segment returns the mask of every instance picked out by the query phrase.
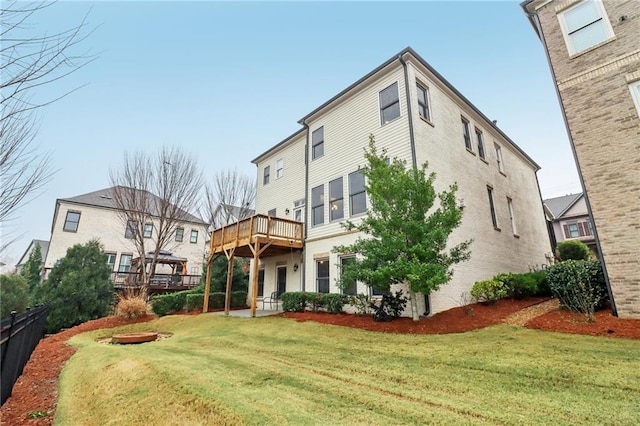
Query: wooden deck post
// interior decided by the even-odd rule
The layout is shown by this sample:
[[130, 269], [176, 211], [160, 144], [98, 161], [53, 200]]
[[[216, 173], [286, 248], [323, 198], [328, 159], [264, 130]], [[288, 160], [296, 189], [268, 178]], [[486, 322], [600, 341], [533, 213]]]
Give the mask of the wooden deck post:
[[225, 251], [228, 261], [228, 266], [226, 287], [225, 304], [225, 315], [229, 315], [230, 308], [231, 288], [232, 280], [233, 276], [234, 262], [234, 257], [235, 247], [229, 251], [228, 255]]
[[259, 242], [256, 238], [255, 247], [251, 248], [254, 255], [253, 260], [253, 264], [252, 287], [251, 317], [256, 317], [257, 301], [258, 278], [259, 268]]
[[206, 276], [205, 288], [203, 304], [203, 308], [202, 312], [204, 313], [208, 312], [208, 308], [210, 291], [210, 284], [212, 268], [212, 260], [214, 256], [212, 252], [209, 253], [212, 253], [208, 256], [208, 260]]

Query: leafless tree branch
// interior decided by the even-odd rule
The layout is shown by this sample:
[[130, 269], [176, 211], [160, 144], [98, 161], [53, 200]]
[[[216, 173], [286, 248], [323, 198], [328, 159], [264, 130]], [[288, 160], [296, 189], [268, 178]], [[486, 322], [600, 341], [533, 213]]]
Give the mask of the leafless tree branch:
[[203, 207], [202, 215], [214, 230], [235, 221], [243, 219], [249, 216], [253, 213], [256, 194], [256, 185], [255, 178], [240, 174], [237, 169], [217, 172], [214, 176], [212, 183], [208, 183], [205, 187], [205, 200]]

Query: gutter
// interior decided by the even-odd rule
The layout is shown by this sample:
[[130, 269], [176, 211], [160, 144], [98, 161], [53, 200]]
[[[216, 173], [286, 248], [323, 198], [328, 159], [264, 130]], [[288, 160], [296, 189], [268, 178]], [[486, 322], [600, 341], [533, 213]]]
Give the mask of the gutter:
[[408, 116], [409, 130], [410, 142], [412, 158], [412, 162], [413, 166], [417, 168], [417, 160], [416, 153], [414, 132], [412, 114], [411, 105], [411, 101], [409, 85], [408, 70], [406, 61], [403, 59], [402, 54], [398, 54], [398, 59], [402, 65], [404, 74], [405, 83], [406, 99]]
[[306, 279], [305, 281], [306, 273], [306, 242], [308, 238], [308, 219], [309, 205], [308, 201], [309, 185], [309, 159], [310, 131], [309, 126], [303, 118], [300, 122], [303, 126], [306, 132], [304, 162], [305, 160], [305, 196], [304, 194], [305, 204], [303, 226], [304, 230], [303, 235], [302, 259], [301, 266], [301, 291], [306, 291]]
[[563, 102], [557, 83], [557, 79], [548, 50], [544, 33], [538, 15], [529, 11], [527, 7], [533, 0], [528, 0], [521, 4], [527, 16], [534, 26], [543, 44], [545, 52], [552, 76], [557, 97], [561, 106], [562, 115], [569, 140], [574, 160], [577, 166], [578, 174], [586, 204], [589, 217], [592, 224], [594, 237], [598, 251], [598, 255], [604, 275], [606, 287], [613, 315], [618, 317], [617, 309], [611, 288], [609, 277], [604, 259], [595, 221], [593, 217], [591, 206], [588, 197], [578, 157], [576, 152], [573, 138], [571, 134], [570, 129]]

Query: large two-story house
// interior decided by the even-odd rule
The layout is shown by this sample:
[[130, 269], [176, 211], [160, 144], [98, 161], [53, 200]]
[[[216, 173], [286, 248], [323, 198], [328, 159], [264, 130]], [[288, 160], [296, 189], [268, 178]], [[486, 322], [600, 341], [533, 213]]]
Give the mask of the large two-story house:
[[[44, 264], [45, 274], [51, 270], [59, 259], [65, 256], [67, 249], [77, 244], [83, 244], [92, 239], [98, 239], [102, 244], [107, 255], [107, 261], [113, 272], [114, 281], [118, 282], [128, 277], [131, 270], [132, 261], [138, 257], [131, 227], [123, 223], [113, 198], [113, 188], [108, 188], [69, 198], [57, 199], [52, 222], [51, 237]], [[194, 283], [198, 282], [202, 270], [207, 224], [193, 215], [186, 213], [185, 218], [177, 225], [170, 243], [163, 250], [163, 258], [170, 258], [181, 264], [186, 263], [188, 270], [181, 272], [185, 275], [194, 275]], [[149, 241], [149, 250], [155, 249], [155, 240], [157, 229], [157, 218], [151, 212], [144, 226], [143, 237]]]
[[585, 243], [594, 254], [597, 255], [597, 249], [591, 221], [589, 216], [585, 199], [583, 193], [578, 193], [547, 199], [543, 201], [547, 209], [553, 232], [553, 239], [558, 243], [569, 240], [577, 240]]
[[593, 230], [609, 287], [613, 312], [622, 317], [640, 317], [640, 68], [640, 3], [636, 0], [525, 0], [521, 5], [545, 48], [576, 161], [585, 192], [585, 202], [592, 220]]
[[[289, 228], [296, 233], [304, 229], [299, 241], [292, 235], [288, 249], [283, 228], [279, 251], [261, 259], [251, 276], [258, 274], [258, 296], [269, 296], [272, 291], [307, 291], [333, 293], [342, 291], [337, 285], [341, 265], [353, 257], [354, 253], [335, 253], [334, 246], [353, 243], [360, 234], [346, 231], [341, 225], [347, 219], [357, 221], [366, 215], [369, 202], [365, 189], [366, 182], [359, 168], [365, 164], [364, 149], [368, 144], [370, 134], [374, 135], [378, 149], [386, 148], [390, 156], [406, 160], [409, 165], [429, 162], [429, 170], [436, 173], [436, 190], [442, 191], [455, 182], [458, 186], [459, 207], [464, 210], [462, 225], [449, 237], [451, 245], [473, 238], [471, 260], [455, 266], [452, 281], [437, 291], [418, 300], [418, 310], [433, 314], [461, 304], [476, 281], [490, 278], [501, 272], [523, 272], [546, 265], [550, 246], [536, 174], [540, 167], [501, 130], [411, 48], [406, 48], [302, 118], [301, 129], [254, 159], [258, 172], [256, 210], [262, 220], [274, 224], [280, 219], [288, 226], [303, 222], [303, 228]], [[351, 292], [371, 294], [371, 289], [359, 282]]]

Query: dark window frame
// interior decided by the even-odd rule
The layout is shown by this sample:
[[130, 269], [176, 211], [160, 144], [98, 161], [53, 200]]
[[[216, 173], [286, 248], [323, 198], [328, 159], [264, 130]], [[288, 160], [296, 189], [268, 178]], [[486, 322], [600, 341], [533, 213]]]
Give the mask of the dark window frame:
[[[381, 125], [384, 125], [394, 121], [401, 116], [398, 82], [396, 81], [379, 92], [379, 101]], [[384, 98], [389, 91], [391, 95], [386, 101]], [[385, 117], [387, 113], [393, 115], [389, 117]]]
[[[313, 188], [312, 189], [312, 219], [311, 217], [312, 226], [316, 226], [324, 224], [324, 183]], [[316, 221], [317, 217], [315, 212], [318, 212], [320, 221]], [[319, 194], [319, 198], [316, 200], [316, 194]]]
[[[329, 182], [329, 205], [330, 221], [340, 220], [344, 218], [344, 181], [342, 176]], [[334, 205], [336, 207], [334, 210]]]
[[494, 189], [490, 186], [487, 186], [487, 191], [490, 209], [490, 211], [492, 222], [494, 229], [499, 230], [496, 211], [495, 208], [493, 193]]
[[[79, 224], [81, 217], [81, 213], [80, 211], [72, 210], [67, 210], [65, 218], [65, 221], [63, 225], [63, 231], [66, 232], [77, 232], [79, 225]], [[77, 215], [77, 220], [70, 220], [70, 215]]]
[[[429, 91], [427, 86], [420, 83], [421, 82], [416, 82], [417, 95], [418, 107], [419, 116], [427, 121], [431, 122], [430, 110], [429, 97]], [[421, 93], [422, 95], [424, 99], [421, 99]]]
[[485, 159], [485, 155], [484, 144], [483, 134], [482, 130], [476, 127], [475, 128], [475, 132], [477, 144], [478, 151], [478, 155], [481, 159]]
[[[198, 238], [199, 234], [198, 230], [192, 229], [190, 235], [190, 243], [194, 243], [193, 244], [197, 243]], [[195, 239], [194, 237], [195, 235]]]
[[[363, 173], [359, 170], [349, 174], [349, 198], [350, 216], [353, 216], [366, 213], [367, 209], [366, 204], [366, 188], [365, 177]], [[356, 198], [357, 196], [359, 200], [362, 196], [363, 204], [363, 209], [357, 211], [354, 207]], [[362, 177], [362, 185], [354, 188], [355, 184], [354, 180], [357, 175]]]
[[153, 224], [151, 223], [145, 223], [143, 230], [143, 238], [152, 238], [153, 228]]
[[184, 236], [184, 228], [182, 227], [177, 227], [175, 231], [175, 241], [178, 242], [183, 242]]
[[270, 166], [265, 166], [265, 168], [263, 170], [263, 186], [269, 184], [270, 180]]
[[462, 116], [461, 115], [461, 119], [463, 134], [464, 141], [466, 149], [472, 152], [473, 152], [471, 139], [470, 132], [470, 121], [464, 117]]
[[324, 156], [324, 126], [322, 126], [312, 132], [312, 160], [314, 160], [323, 156]]
[[[318, 293], [330, 293], [330, 267], [328, 258], [321, 259], [315, 259], [316, 271], [316, 289]], [[324, 272], [325, 264], [326, 264], [326, 275], [319, 276], [321, 271], [320, 266], [322, 263], [322, 272]], [[326, 289], [326, 291], [322, 291]]]

